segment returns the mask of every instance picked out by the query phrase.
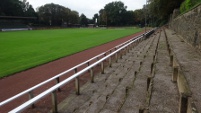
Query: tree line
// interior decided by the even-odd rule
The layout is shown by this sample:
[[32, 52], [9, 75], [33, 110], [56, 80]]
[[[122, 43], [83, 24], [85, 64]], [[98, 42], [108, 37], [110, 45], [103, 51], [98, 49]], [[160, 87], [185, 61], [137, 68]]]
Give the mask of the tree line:
[[37, 15], [35, 11], [32, 6], [33, 5], [28, 4], [30, 3], [25, 0], [21, 1], [17, 0], [1, 0], [0, 7], [0, 16], [16, 16], [31, 17], [36, 17]]
[[184, 0], [148, 0], [148, 4], [144, 7], [144, 11], [145, 9], [148, 13], [147, 12], [147, 17], [148, 23], [151, 23], [156, 26], [162, 25], [168, 22], [169, 19], [171, 14], [172, 14], [174, 9], [178, 9], [179, 8], [181, 4]]
[[178, 10], [180, 14], [186, 11], [188, 11], [188, 10], [196, 5], [201, 3], [201, 0], [148, 0], [148, 4], [146, 5], [146, 9], [144, 6], [143, 10], [146, 10], [148, 12], [147, 15], [147, 19], [149, 24], [153, 24], [155, 26], [159, 26], [164, 24], [168, 22], [172, 13], [173, 13], [174, 9], [178, 9]]
[[37, 11], [38, 16], [40, 24], [51, 25], [56, 26], [64, 24], [64, 23], [69, 25], [70, 24], [78, 24], [79, 20], [79, 13], [63, 6], [51, 3], [52, 4], [47, 4], [38, 8]]
[[79, 13], [66, 7], [57, 4], [51, 3], [46, 4], [37, 8], [36, 11], [33, 9], [32, 5], [27, 2], [27, 0], [19, 1], [21, 0], [2, 0], [0, 6], [0, 16], [8, 16], [29, 17], [37, 17], [37, 24], [44, 25], [52, 26], [71, 25], [79, 24], [81, 26], [86, 26], [89, 24], [99, 25], [110, 26], [123, 26], [127, 25], [127, 26], [131, 25], [142, 24], [143, 22], [141, 21], [143, 16], [142, 11], [136, 10], [138, 11], [127, 11], [127, 6], [125, 6], [123, 2], [118, 1], [109, 3], [105, 5], [105, 7], [95, 14], [93, 18], [91, 19], [87, 18], [83, 13], [79, 17]]
[[[195, 1], [201, 1], [199, 0], [146, 0], [149, 2], [148, 3], [144, 5], [142, 9], [138, 9], [134, 11], [130, 10], [127, 10], [127, 6], [125, 6], [123, 2], [119, 1], [115, 1], [107, 4], [95, 14], [94, 15], [92, 19], [87, 18], [83, 13], [79, 17], [79, 12], [75, 11], [63, 6], [56, 4], [51, 3], [47, 4], [44, 5], [37, 8], [35, 12], [31, 4], [25, 0], [22, 1], [18, 0], [1, 0], [0, 9], [0, 16], [13, 16], [32, 17], [36, 17], [38, 18], [37, 23], [43, 25], [50, 26], [73, 25], [88, 26], [86, 25], [91, 24], [103, 26], [131, 26], [136, 25], [141, 26], [145, 26], [145, 22], [147, 25], [153, 26], [157, 26], [162, 25], [168, 22], [170, 15], [173, 11], [175, 9], [187, 9], [189, 5], [195, 4]], [[180, 5], [183, 4], [185, 5]], [[146, 22], [145, 21], [146, 18]]]

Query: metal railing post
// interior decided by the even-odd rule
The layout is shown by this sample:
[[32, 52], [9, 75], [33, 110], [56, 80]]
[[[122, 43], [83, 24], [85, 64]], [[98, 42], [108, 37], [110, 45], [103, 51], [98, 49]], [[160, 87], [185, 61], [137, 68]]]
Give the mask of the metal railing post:
[[104, 74], [104, 61], [102, 61], [101, 64], [101, 73]]
[[112, 53], [112, 50], [110, 50], [110, 53]]
[[53, 110], [52, 108], [53, 112], [53, 113], [57, 113], [58, 111], [57, 100], [57, 96], [56, 91], [53, 91], [52, 94], [52, 104]]
[[[34, 95], [32, 91], [30, 91], [29, 94], [29, 99], [35, 98], [34, 97]], [[30, 106], [33, 108], [35, 108], [35, 105], [33, 104]]]
[[126, 55], [127, 54], [128, 46], [124, 49], [124, 55]]
[[[59, 77], [54, 80], [56, 80], [56, 84], [60, 83], [60, 81]], [[59, 87], [58, 89], [59, 93], [61, 90]]]
[[124, 58], [123, 57], [123, 52], [122, 51], [124, 50], [119, 51], [121, 52], [120, 55], [120, 59]]
[[130, 49], [130, 44], [127, 48], [127, 53], [131, 52], [129, 51]]
[[112, 60], [110, 56], [109, 59], [109, 67], [112, 67]]
[[[90, 64], [90, 62], [87, 62], [87, 66], [91, 65]], [[90, 69], [88, 72], [90, 73]]]
[[115, 61], [117, 64], [118, 60], [118, 53], [116, 53], [115, 56]]
[[[80, 90], [79, 77], [76, 77], [75, 80], [75, 84], [76, 94], [79, 95], [80, 95]], [[74, 71], [74, 73], [77, 73], [77, 67]]]
[[75, 80], [76, 93], [78, 95], [80, 95], [80, 90], [79, 77], [76, 77]]
[[94, 75], [93, 68], [91, 68], [90, 71], [91, 79], [91, 83], [94, 83]]

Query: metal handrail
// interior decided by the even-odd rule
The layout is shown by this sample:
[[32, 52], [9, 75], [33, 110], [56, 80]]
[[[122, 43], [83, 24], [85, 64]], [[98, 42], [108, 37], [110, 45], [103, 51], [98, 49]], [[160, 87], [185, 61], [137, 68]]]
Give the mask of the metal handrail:
[[[24, 109], [38, 101], [42, 98], [56, 90], [60, 87], [66, 84], [80, 76], [84, 73], [91, 69], [105, 60], [109, 58], [113, 55], [125, 48], [131, 44], [135, 42], [143, 37], [143, 35], [139, 35], [141, 36], [133, 37], [135, 38], [128, 40], [130, 41], [125, 41], [128, 43], [124, 43], [119, 45], [114, 48], [112, 48], [116, 50], [115, 51], [104, 57], [80, 71], [71, 76], [57, 84], [53, 86], [47, 90], [36, 96], [23, 104], [9, 112], [10, 113], [14, 113], [23, 111]], [[106, 52], [104, 52], [82, 63], [72, 68], [57, 75], [35, 86], [13, 97], [9, 99], [5, 102], [0, 104], [1, 105], [2, 105], [11, 101], [18, 97], [30, 92], [39, 87], [65, 74], [87, 63], [93, 60], [98, 57], [102, 56], [103, 55], [112, 49], [111, 49]], [[152, 30], [144, 34], [145, 36], [151, 32], [154, 30]]]
[[[124, 45], [129, 42], [135, 38], [137, 37], [135, 37], [123, 43], [118, 45], [111, 49], [96, 56], [90, 59], [75, 66], [61, 73], [56, 75], [53, 77], [38, 84], [22, 92], [21, 92], [14, 96], [5, 100], [0, 103], [0, 106], [2, 106], [22, 96], [29, 93], [42, 86], [43, 85], [44, 85], [64, 75], [70, 72], [83, 65], [88, 63], [88, 62], [92, 61], [101, 56], [107, 53], [108, 52], [112, 51], [110, 50], [115, 50], [120, 47]], [[143, 35], [138, 35], [140, 36], [136, 36], [139, 37]]]
[[10, 102], [11, 101], [12, 101], [24, 95], [25, 94], [26, 94], [40, 87], [45, 84], [46, 84], [51, 81], [56, 79], [57, 78], [58, 78], [70, 72], [71, 71], [72, 71], [77, 68], [91, 61], [100, 56], [104, 55], [106, 52], [104, 52], [90, 59], [75, 66], [59, 74], [58, 74], [55, 76], [51, 78], [36, 85], [18, 94], [0, 103], [0, 106], [2, 106]]

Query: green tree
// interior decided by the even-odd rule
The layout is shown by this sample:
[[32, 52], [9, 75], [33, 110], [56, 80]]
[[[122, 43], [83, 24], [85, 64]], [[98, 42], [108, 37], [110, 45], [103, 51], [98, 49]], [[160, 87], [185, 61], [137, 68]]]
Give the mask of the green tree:
[[180, 7], [180, 12], [182, 13], [188, 10], [194, 6], [195, 5], [199, 3], [201, 3], [201, 0], [185, 0]]
[[107, 18], [106, 11], [103, 9], [102, 8], [99, 12], [99, 25], [107, 25]]
[[106, 14], [106, 22], [108, 25], [112, 25], [114, 26], [118, 25], [122, 25], [123, 16], [126, 12], [127, 6], [124, 6], [124, 3], [120, 1], [114, 1], [116, 2], [112, 2], [110, 3], [105, 5], [104, 10]]
[[28, 17], [26, 16], [31, 17], [36, 17], [37, 15], [35, 11], [32, 6], [33, 5], [28, 4], [30, 3], [25, 0], [21, 1], [17, 0], [1, 0], [0, 9], [0, 15], [3, 16], [23, 16]]
[[88, 21], [87, 17], [83, 14], [81, 14], [80, 19], [80, 25], [83, 26], [87, 26], [88, 22]]
[[155, 19], [155, 23], [158, 25], [166, 23], [169, 19], [170, 14], [174, 11], [172, 10], [179, 8], [181, 4], [184, 0], [149, 0], [149, 4], [147, 5], [148, 9], [147, 9], [151, 17]]
[[32, 5], [28, 4], [30, 3], [26, 1], [28, 0], [23, 0], [21, 3], [21, 7], [25, 17], [36, 17], [37, 15], [37, 14], [33, 8]]
[[134, 13], [134, 22], [136, 23], [133, 23], [140, 26], [144, 26], [145, 21], [145, 17], [143, 9], [140, 9], [136, 10], [132, 13]]
[[22, 4], [22, 2], [18, 0], [1, 0], [0, 7], [1, 11], [0, 9], [1, 13], [0, 11], [1, 16], [23, 16], [23, 11], [21, 6]]
[[92, 21], [93, 19], [93, 24], [98, 24], [99, 22], [99, 16], [97, 12], [96, 14], [94, 14], [93, 18]]
[[74, 24], [78, 23], [79, 18], [78, 14], [79, 16], [78, 12], [74, 11], [71, 11], [70, 9], [60, 5], [51, 3], [52, 4], [47, 4], [43, 6], [39, 7], [37, 13], [38, 11], [39, 18], [42, 23], [48, 25], [58, 26], [62, 25], [63, 22], [67, 22], [67, 24]]
[[69, 18], [69, 22], [68, 23], [74, 24], [78, 24], [79, 22], [79, 13], [76, 11], [70, 11], [69, 17], [67, 18]]
[[134, 11], [127, 11], [127, 6], [125, 6], [123, 2], [119, 1], [115, 1], [117, 2], [112, 2], [105, 5], [104, 9], [101, 9], [99, 12], [99, 23], [100, 25], [113, 26], [125, 26], [134, 25], [136, 23], [135, 20], [135, 15]]
[[134, 25], [135, 21], [134, 23], [135, 16], [133, 11], [127, 11], [123, 14], [122, 23], [121, 21], [122, 25], [130, 26], [128, 25]]

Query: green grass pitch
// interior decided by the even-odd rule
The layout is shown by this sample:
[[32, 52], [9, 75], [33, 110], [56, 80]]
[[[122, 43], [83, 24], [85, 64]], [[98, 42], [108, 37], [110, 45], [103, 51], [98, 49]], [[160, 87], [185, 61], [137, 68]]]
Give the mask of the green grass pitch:
[[133, 34], [137, 32], [141, 31], [141, 29], [134, 28], [114, 29], [90, 29], [79, 28], [75, 29], [69, 29], [47, 30], [39, 30], [27, 31], [5, 32], [0, 32], [0, 78], [31, 68], [60, 58], [94, 47], [111, 41], [126, 36]]

